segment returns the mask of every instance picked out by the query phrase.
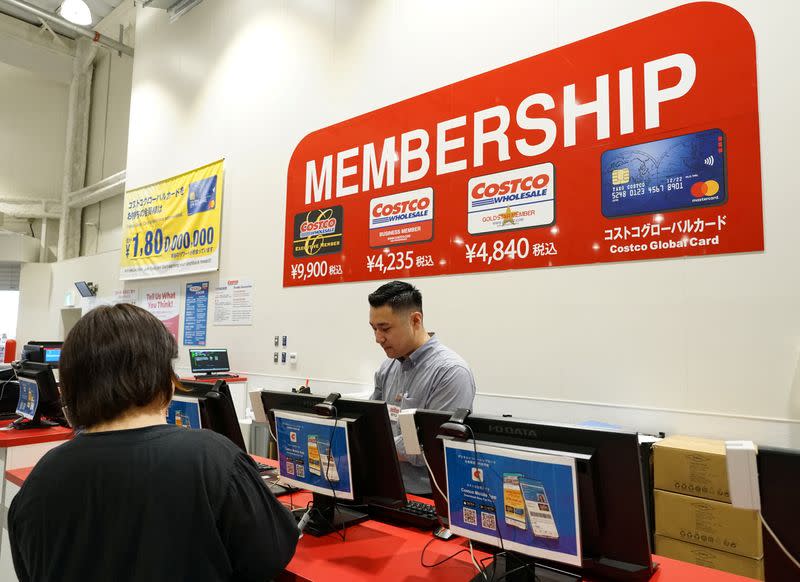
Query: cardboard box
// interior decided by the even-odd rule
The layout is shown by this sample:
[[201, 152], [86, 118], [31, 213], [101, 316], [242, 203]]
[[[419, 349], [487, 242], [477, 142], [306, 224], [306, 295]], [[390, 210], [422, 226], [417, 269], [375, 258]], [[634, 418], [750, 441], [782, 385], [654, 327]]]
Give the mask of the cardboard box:
[[728, 477], [724, 441], [714, 440], [683, 436], [671, 436], [653, 444], [654, 480], [654, 487], [658, 489], [730, 503]]
[[659, 490], [655, 490], [655, 533], [678, 540], [717, 549], [751, 558], [759, 559], [763, 557], [762, 530], [757, 510], [740, 509], [729, 504]]
[[764, 580], [764, 559], [753, 559], [706, 547], [677, 540], [657, 534], [655, 538], [655, 554], [690, 563], [760, 580]]

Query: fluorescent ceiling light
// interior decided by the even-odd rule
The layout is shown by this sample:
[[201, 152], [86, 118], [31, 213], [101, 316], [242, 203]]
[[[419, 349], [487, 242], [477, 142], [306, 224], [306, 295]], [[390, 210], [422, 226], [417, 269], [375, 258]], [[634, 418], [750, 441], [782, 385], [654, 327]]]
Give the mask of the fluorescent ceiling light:
[[87, 4], [82, 0], [64, 0], [59, 8], [57, 12], [64, 18], [72, 23], [84, 26], [92, 25], [92, 14]]

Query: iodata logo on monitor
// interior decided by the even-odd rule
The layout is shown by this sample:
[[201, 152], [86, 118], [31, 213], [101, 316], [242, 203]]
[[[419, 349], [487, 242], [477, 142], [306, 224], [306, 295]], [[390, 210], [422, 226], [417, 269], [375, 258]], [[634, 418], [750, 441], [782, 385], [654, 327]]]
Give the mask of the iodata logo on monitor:
[[343, 237], [343, 206], [335, 206], [301, 213], [294, 216], [293, 256], [299, 258], [338, 253], [342, 251]]

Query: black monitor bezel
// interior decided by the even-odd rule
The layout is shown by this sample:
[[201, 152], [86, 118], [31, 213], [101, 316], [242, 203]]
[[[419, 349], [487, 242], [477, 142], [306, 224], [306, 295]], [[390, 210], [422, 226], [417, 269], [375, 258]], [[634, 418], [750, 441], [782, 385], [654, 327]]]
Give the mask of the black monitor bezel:
[[228, 384], [223, 380], [218, 380], [214, 383], [190, 381], [181, 381], [180, 387], [175, 391], [175, 395], [198, 399], [200, 407], [201, 422], [202, 426], [226, 437], [244, 452], [247, 454], [247, 450]]
[[[39, 397], [36, 411], [34, 415], [34, 422], [38, 421], [42, 416], [54, 420], [57, 424], [67, 425], [62, 409], [60, 395], [53, 371], [56, 367], [51, 364], [26, 360], [21, 362], [16, 370], [17, 379], [24, 378], [36, 382]], [[27, 420], [20, 416], [20, 422]]]
[[[465, 422], [472, 430], [476, 440], [488, 442], [587, 455], [591, 455], [591, 460], [577, 462], [579, 498], [581, 502], [581, 534], [583, 550], [583, 567], [575, 570], [580, 574], [598, 575], [613, 580], [648, 580], [655, 570], [650, 543], [650, 527], [642, 474], [637, 433], [607, 429], [531, 421], [506, 417], [475, 415], [467, 417]], [[440, 488], [446, 489], [446, 475], [442, 439], [437, 436], [439, 427], [450, 419], [452, 412], [417, 410], [415, 414], [417, 433], [431, 471]], [[447, 503], [437, 490], [432, 479], [433, 496], [440, 518], [448, 519]], [[619, 475], [630, 475], [615, 489], [606, 483], [619, 481]], [[618, 525], [624, 518], [632, 527], [623, 528]], [[557, 563], [550, 564], [569, 571], [569, 566]]]
[[[196, 374], [200, 373], [205, 374], [210, 374], [230, 371], [230, 362], [227, 348], [189, 348], [189, 354], [190, 366], [192, 374]], [[206, 368], [196, 368], [194, 359], [192, 356], [193, 352], [210, 352], [208, 351], [224, 352], [227, 365], [226, 367]]]
[[[338, 418], [353, 421], [347, 422], [353, 480], [354, 503], [377, 503], [389, 505], [405, 503], [407, 499], [394, 442], [394, 438], [385, 402], [381, 401], [341, 398], [335, 402]], [[324, 396], [265, 390], [261, 392], [261, 400], [272, 435], [276, 435], [274, 411], [279, 410], [304, 414], [319, 418], [313, 411], [314, 406], [324, 401]]]
[[[757, 465], [761, 507], [763, 518], [790, 553], [800, 560], [800, 531], [797, 526], [797, 517], [800, 513], [800, 499], [797, 494], [797, 484], [800, 480], [800, 450], [759, 445], [756, 459]], [[795, 580], [799, 574], [797, 568], [783, 552], [768, 532], [763, 528], [765, 580]]]

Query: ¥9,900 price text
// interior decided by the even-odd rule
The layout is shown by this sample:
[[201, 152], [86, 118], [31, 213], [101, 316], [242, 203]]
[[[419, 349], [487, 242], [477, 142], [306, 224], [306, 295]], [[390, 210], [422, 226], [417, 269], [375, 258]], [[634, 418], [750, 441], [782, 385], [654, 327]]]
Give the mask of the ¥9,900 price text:
[[313, 261], [302, 263], [296, 263], [291, 265], [291, 278], [294, 280], [308, 280], [314, 278], [319, 278], [331, 275], [342, 275], [343, 271], [341, 265], [332, 264], [330, 266], [327, 261], [322, 260], [320, 261]]

